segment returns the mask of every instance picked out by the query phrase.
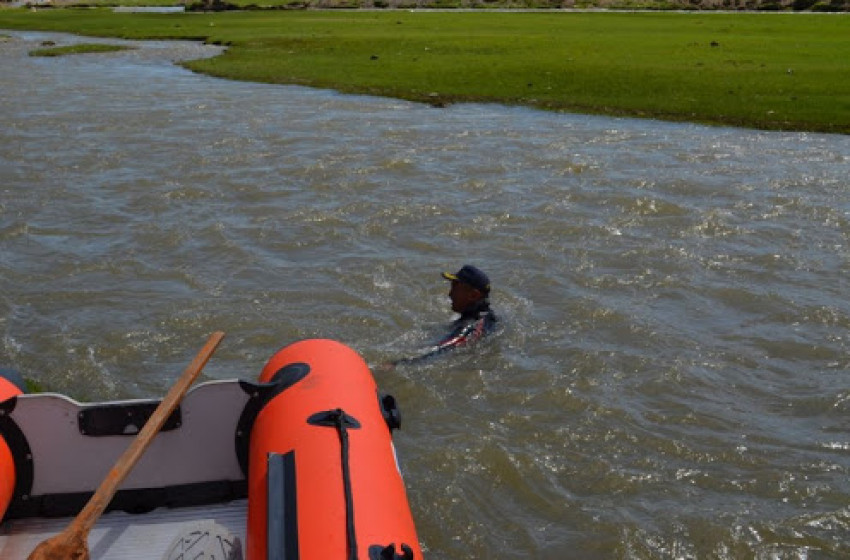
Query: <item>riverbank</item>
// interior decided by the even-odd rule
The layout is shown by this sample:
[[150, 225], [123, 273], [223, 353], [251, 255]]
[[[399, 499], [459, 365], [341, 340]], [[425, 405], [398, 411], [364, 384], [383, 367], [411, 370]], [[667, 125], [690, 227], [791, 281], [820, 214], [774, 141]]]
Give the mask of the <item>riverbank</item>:
[[706, 11], [757, 12], [803, 12], [826, 13], [850, 12], [850, 0], [14, 0], [6, 4], [16, 6], [106, 7], [158, 6], [169, 7], [186, 7], [190, 9], [321, 9], [398, 10], [451, 10], [500, 11], [541, 10], [545, 11], [600, 10]]
[[850, 44], [845, 17], [800, 17], [790, 14], [770, 18], [760, 14], [676, 13], [550, 13], [272, 10], [210, 13], [115, 13], [106, 9], [6, 10], [0, 10], [0, 28], [35, 29], [135, 39], [197, 39], [230, 47], [221, 57], [184, 63], [190, 69], [223, 78], [326, 88], [343, 92], [394, 97], [442, 106], [460, 102], [487, 102], [530, 106], [548, 110], [653, 118], [765, 129], [850, 133]]

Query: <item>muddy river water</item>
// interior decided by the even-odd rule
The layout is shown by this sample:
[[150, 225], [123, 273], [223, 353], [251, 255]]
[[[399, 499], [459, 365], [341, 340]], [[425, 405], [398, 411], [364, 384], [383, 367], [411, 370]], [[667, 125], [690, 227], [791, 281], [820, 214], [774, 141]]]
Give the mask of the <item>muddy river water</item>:
[[61, 45], [93, 40], [58, 34], [6, 32], [0, 52], [0, 365], [15, 368], [44, 387], [84, 400], [161, 396], [214, 329], [229, 335], [204, 372], [207, 379], [254, 378], [277, 348], [303, 338], [327, 336], [353, 346], [372, 366], [410, 353], [437, 337], [452, 319], [442, 272], [472, 262], [489, 272], [494, 284], [492, 302], [501, 319], [499, 332], [481, 345], [428, 362], [375, 373], [378, 385], [398, 398], [405, 422], [395, 438], [416, 523], [428, 559], [846, 558], [850, 553], [850, 301], [850, 136], [757, 131], [551, 113], [492, 105], [460, 105], [439, 109], [395, 100], [222, 80], [189, 73], [173, 61], [215, 54], [204, 45], [150, 42], [125, 52], [45, 58], [27, 56], [46, 39]]

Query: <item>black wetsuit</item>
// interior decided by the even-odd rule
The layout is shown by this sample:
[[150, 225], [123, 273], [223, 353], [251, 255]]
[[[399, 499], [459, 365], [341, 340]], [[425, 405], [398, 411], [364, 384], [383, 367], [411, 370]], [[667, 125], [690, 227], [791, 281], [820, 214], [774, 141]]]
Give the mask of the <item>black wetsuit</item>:
[[417, 356], [400, 360], [395, 363], [411, 363], [430, 358], [441, 353], [476, 342], [494, 330], [498, 319], [490, 307], [488, 300], [484, 299], [465, 310], [457, 320], [452, 323], [452, 327], [449, 333], [432, 346], [428, 348], [421, 354]]

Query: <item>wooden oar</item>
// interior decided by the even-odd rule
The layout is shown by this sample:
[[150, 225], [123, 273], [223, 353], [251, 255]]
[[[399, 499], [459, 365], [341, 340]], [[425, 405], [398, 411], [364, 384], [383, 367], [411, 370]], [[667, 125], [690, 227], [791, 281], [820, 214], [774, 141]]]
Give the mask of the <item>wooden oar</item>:
[[40, 543], [29, 556], [27, 560], [88, 560], [90, 556], [87, 541], [89, 532], [108, 505], [120, 485], [140, 458], [201, 371], [224, 336], [224, 332], [215, 332], [164, 398], [131, 444], [114, 465], [84, 508], [63, 532]]

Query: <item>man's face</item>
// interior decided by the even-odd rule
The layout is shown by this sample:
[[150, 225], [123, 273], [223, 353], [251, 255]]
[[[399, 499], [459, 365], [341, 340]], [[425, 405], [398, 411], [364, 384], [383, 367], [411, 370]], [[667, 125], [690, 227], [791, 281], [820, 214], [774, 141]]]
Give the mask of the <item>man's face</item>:
[[451, 300], [451, 307], [453, 312], [461, 313], [469, 307], [473, 303], [477, 302], [481, 297], [481, 292], [469, 285], [459, 281], [453, 280], [450, 287], [449, 296]]

